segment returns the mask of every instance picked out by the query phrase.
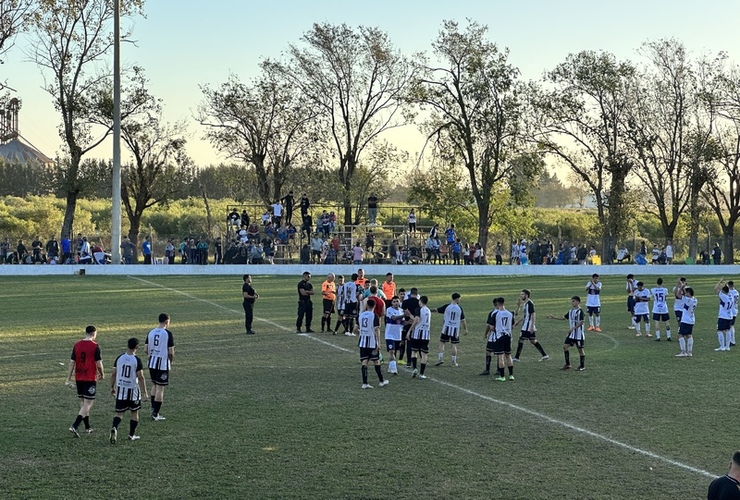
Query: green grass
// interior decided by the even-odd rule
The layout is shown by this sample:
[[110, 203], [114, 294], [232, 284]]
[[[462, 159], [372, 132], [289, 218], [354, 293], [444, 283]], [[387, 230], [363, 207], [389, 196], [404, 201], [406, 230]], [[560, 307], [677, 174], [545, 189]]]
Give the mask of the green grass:
[[[560, 372], [565, 323], [543, 319], [548, 314], [564, 314], [572, 294], [582, 295], [587, 278], [458, 278], [396, 277], [400, 287], [418, 286], [435, 307], [446, 303], [451, 292], [460, 291], [471, 334], [462, 339], [458, 368], [429, 366], [427, 381], [413, 380], [403, 369], [387, 388], [362, 392], [356, 339], [331, 335], [295, 336], [294, 329], [297, 278], [254, 276], [254, 285], [261, 297], [255, 308], [257, 336], [244, 336], [239, 277], [174, 277], [130, 278], [78, 276], [3, 279], [2, 330], [0, 337], [0, 489], [4, 498], [131, 498], [198, 498], [629, 498], [704, 498], [710, 478], [548, 420], [545, 416], [701, 470], [722, 474], [737, 442], [737, 352], [715, 353], [717, 301], [712, 292], [715, 277], [689, 278], [699, 298], [694, 359], [676, 359], [677, 342], [655, 342], [628, 331], [622, 279], [604, 278], [602, 334], [587, 335], [587, 372]], [[97, 432], [76, 441], [66, 432], [78, 409], [77, 398], [63, 385], [70, 349], [87, 324], [96, 324], [107, 372], [131, 335], [143, 339], [162, 310], [171, 314], [176, 343], [174, 368], [162, 411], [168, 420], [155, 423], [142, 417], [139, 442], [107, 443], [114, 401], [103, 385], [90, 418]], [[538, 311], [538, 337], [552, 359], [541, 363], [535, 349], [526, 345], [513, 382], [500, 383], [477, 375], [483, 367], [485, 342], [482, 333], [492, 297], [502, 294], [512, 306], [520, 288], [530, 288]], [[320, 300], [315, 303], [314, 330], [319, 328]], [[433, 317], [433, 330], [439, 332], [440, 317]]]

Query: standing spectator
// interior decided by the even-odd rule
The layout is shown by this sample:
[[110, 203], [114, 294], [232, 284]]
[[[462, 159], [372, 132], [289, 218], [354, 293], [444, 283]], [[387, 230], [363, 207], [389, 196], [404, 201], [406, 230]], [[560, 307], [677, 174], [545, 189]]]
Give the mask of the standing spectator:
[[152, 245], [150, 236], [145, 236], [145, 240], [142, 244], [142, 254], [144, 258], [144, 264], [152, 264]]
[[719, 243], [715, 243], [715, 244], [712, 250], [711, 254], [714, 266], [715, 265], [719, 265], [721, 264], [722, 252], [721, 247], [720, 249]]
[[168, 329], [170, 324], [170, 316], [165, 313], [161, 313], [158, 318], [159, 325], [150, 331], [146, 340], [146, 353], [148, 356], [148, 366], [152, 383], [151, 397], [152, 399], [152, 407], [151, 416], [154, 421], [159, 421], [166, 419], [159, 413], [163, 402], [163, 395], [165, 387], [169, 384], [169, 373], [174, 356], [174, 338], [172, 332]]
[[250, 217], [247, 212], [246, 210], [243, 210], [241, 214], [240, 219], [241, 219], [240, 226], [248, 227], [250, 224]]
[[411, 209], [408, 215], [408, 223], [409, 231], [410, 233], [414, 233], [416, 232], [416, 228], [417, 218], [414, 209]]
[[5, 264], [7, 261], [7, 259], [10, 249], [9, 239], [7, 237], [1, 242], [0, 243], [0, 264]]
[[481, 265], [485, 263], [484, 260], [484, 251], [482, 247], [479, 242], [476, 242], [475, 247], [474, 259], [474, 263], [477, 265]]
[[353, 262], [353, 264], [357, 265], [361, 265], [363, 260], [364, 251], [360, 244], [359, 240], [355, 245], [352, 250]]
[[300, 263], [303, 264], [308, 264], [310, 263], [311, 253], [310, 245], [306, 244], [305, 244], [301, 247], [299, 255]]
[[452, 245], [455, 241], [457, 237], [454, 224], [452, 224], [445, 230], [446, 240], [448, 244], [448, 245]]
[[369, 225], [374, 226], [376, 225], [377, 214], [378, 210], [378, 199], [375, 194], [371, 194], [368, 198], [368, 213]]
[[83, 421], [88, 434], [93, 431], [89, 421], [89, 413], [94, 403], [96, 392], [96, 381], [104, 379], [104, 370], [100, 347], [95, 341], [97, 334], [96, 326], [91, 325], [86, 327], [85, 338], [74, 344], [69, 364], [68, 373], [65, 384], [72, 387], [71, 378], [74, 372], [78, 396], [81, 400], [80, 410], [69, 431], [74, 437], [79, 438], [78, 427]]
[[670, 265], [671, 264], [674, 257], [674, 252], [672, 242], [672, 240], [668, 240], [664, 249], [666, 257], [666, 263]]
[[434, 247], [435, 241], [434, 237], [430, 234], [425, 241], [425, 250], [426, 254], [425, 263], [431, 264], [432, 257], [434, 253]]
[[395, 240], [392, 240], [389, 246], [389, 256], [390, 264], [396, 264], [398, 260], [399, 251], [398, 250], [398, 240], [394, 239]]
[[198, 264], [203, 265], [207, 265], [208, 261], [209, 247], [208, 240], [204, 238], [199, 240], [196, 246], [197, 246]]
[[306, 233], [306, 239], [310, 239], [311, 237], [312, 228], [313, 224], [312, 223], [312, 219], [310, 215], [302, 215], [302, 221], [300, 238], [303, 238], [303, 234]]
[[169, 239], [165, 248], [164, 260], [164, 264], [170, 265], [174, 261], [175, 253], [175, 247], [172, 240], [173, 239]]
[[283, 206], [279, 200], [277, 200], [272, 204], [273, 218], [273, 223], [275, 227], [279, 227], [282, 223], [283, 211]]
[[111, 378], [111, 393], [116, 396], [115, 407], [115, 413], [109, 438], [111, 444], [116, 444], [117, 440], [118, 427], [126, 411], [131, 411], [131, 416], [128, 439], [132, 441], [140, 439], [135, 433], [139, 421], [138, 412], [141, 408], [141, 392], [145, 393], [144, 398], [148, 399], [145, 379], [143, 373], [143, 363], [136, 355], [139, 343], [138, 338], [129, 338], [127, 345], [127, 352], [116, 358], [113, 366]]
[[495, 253], [496, 265], [502, 265], [502, 246], [501, 242], [497, 242], [495, 250]]
[[81, 254], [83, 247], [85, 238], [83, 238], [82, 233], [78, 233], [76, 244], [76, 249], [77, 257], [79, 258]]
[[322, 251], [323, 251], [324, 241], [321, 237], [320, 233], [316, 232], [311, 240], [311, 264], [317, 264], [321, 263]]
[[51, 260], [52, 259], [59, 259], [59, 245], [55, 237], [52, 236], [46, 245], [46, 249], [47, 259]]
[[332, 231], [332, 225], [330, 216], [325, 209], [317, 222], [317, 230], [320, 229], [323, 235], [323, 238], [328, 238]]
[[365, 242], [367, 251], [372, 254], [374, 251], [375, 240], [375, 236], [372, 230], [369, 230], [366, 234], [366, 240]]
[[243, 277], [242, 296], [243, 294], [243, 307], [245, 314], [245, 322], [246, 334], [251, 335], [257, 333], [252, 329], [253, 317], [253, 309], [255, 301], [260, 297], [251, 285], [252, 280], [250, 274], [245, 274]]
[[215, 248], [214, 257], [214, 264], [223, 264], [223, 249], [222, 245], [221, 238], [217, 238], [214, 244], [214, 250]]
[[707, 496], [707, 500], [719, 500], [736, 499], [740, 498], [740, 450], [734, 452], [729, 465], [729, 471], [725, 476], [714, 479], [710, 484]]
[[187, 238], [184, 238], [181, 242], [179, 246], [179, 250], [181, 257], [181, 264], [183, 264], [187, 263]]
[[307, 193], [303, 193], [301, 198], [300, 201], [300, 208], [302, 220], [309, 215], [310, 202], [306, 194]]
[[434, 224], [432, 228], [430, 230], [429, 235], [432, 239], [436, 239], [438, 237], [439, 233], [439, 224]]
[[188, 259], [188, 263], [192, 265], [197, 263], [197, 257], [198, 251], [196, 243], [194, 238], [189, 238], [187, 248]]
[[231, 212], [227, 215], [227, 220], [230, 226], [234, 231], [238, 230], [239, 226], [241, 225], [240, 216], [236, 208], [233, 208]]
[[123, 263], [126, 265], [131, 265], [133, 261], [134, 256], [135, 246], [130, 240], [128, 236], [124, 236], [122, 241], [120, 245], [121, 253], [122, 251]]
[[261, 241], [263, 250], [267, 259], [269, 264], [274, 264], [275, 247], [273, 239], [267, 235]]
[[461, 242], [458, 237], [453, 244], [452, 242], [451, 248], [452, 256], [454, 265], [460, 265], [462, 246]]
[[43, 248], [42, 241], [38, 235], [36, 239], [32, 241], [32, 261], [34, 264], [38, 262], [43, 262], [43, 258], [41, 253]]
[[285, 209], [285, 220], [286, 224], [292, 224], [292, 218], [295, 201], [292, 189], [286, 196], [281, 199], [281, 201]]
[[302, 276], [303, 276], [302, 280], [298, 283], [297, 288], [299, 297], [298, 304], [298, 314], [296, 324], [296, 333], [302, 333], [301, 328], [305, 317], [306, 333], [315, 333], [311, 328], [313, 309], [313, 305], [311, 301], [311, 297], [314, 293], [312, 284], [310, 282], [311, 276], [310, 272], [305, 271]]

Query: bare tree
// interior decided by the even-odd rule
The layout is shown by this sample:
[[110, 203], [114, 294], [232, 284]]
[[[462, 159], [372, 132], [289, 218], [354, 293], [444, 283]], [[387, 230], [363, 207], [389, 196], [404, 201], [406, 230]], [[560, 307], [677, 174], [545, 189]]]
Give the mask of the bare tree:
[[[49, 72], [49, 79], [45, 79], [44, 89], [53, 97], [55, 107], [61, 116], [60, 135], [64, 142], [69, 158], [62, 182], [62, 188], [66, 195], [66, 207], [61, 230], [62, 236], [71, 234], [80, 187], [78, 183], [80, 163], [84, 155], [103, 142], [112, 129], [112, 125], [99, 131], [94, 128], [101, 100], [111, 97], [100, 89], [110, 87], [111, 73], [100, 69], [102, 63], [108, 55], [113, 45], [113, 34], [110, 30], [114, 13], [112, 0], [44, 0], [34, 15], [33, 26], [36, 36], [30, 55], [33, 61], [45, 72]], [[135, 0], [122, 3], [122, 15], [130, 15], [141, 11], [143, 0]], [[122, 103], [122, 116], [126, 116], [125, 103]]]
[[[0, 58], [13, 46], [15, 36], [26, 27], [35, 8], [35, 4], [34, 0], [0, 0]], [[5, 85], [0, 84], [0, 89]], [[3, 59], [0, 59], [1, 64]]]
[[330, 132], [333, 147], [339, 163], [336, 172], [342, 191], [345, 225], [351, 225], [353, 221], [352, 183], [354, 174], [367, 147], [384, 132], [405, 122], [400, 117], [403, 107], [403, 99], [412, 80], [413, 66], [392, 44], [387, 34], [376, 28], [362, 27], [354, 29], [345, 25], [316, 24], [302, 38], [302, 46], [291, 45], [289, 51], [291, 58], [288, 63], [275, 64], [302, 93], [303, 97], [316, 105]]
[[206, 85], [201, 88], [206, 101], [199, 106], [198, 121], [208, 128], [206, 136], [217, 149], [226, 153], [229, 158], [240, 160], [254, 167], [258, 181], [258, 193], [263, 202], [268, 205], [281, 198], [283, 187], [297, 161], [306, 161], [315, 151], [320, 133], [315, 107], [304, 99], [296, 87], [283, 78], [272, 64], [263, 62], [261, 75], [249, 85], [242, 84], [234, 74], [216, 90]]
[[[411, 98], [424, 111], [429, 111], [429, 119], [421, 126], [434, 150], [434, 156], [447, 165], [463, 165], [467, 171], [471, 192], [477, 206], [478, 240], [484, 248], [487, 244], [489, 230], [493, 221], [491, 204], [497, 185], [512, 185], [523, 179], [512, 174], [525, 174], [524, 170], [515, 168], [515, 160], [523, 144], [521, 127], [523, 107], [518, 95], [517, 79], [520, 71], [508, 62], [508, 51], [500, 51], [497, 46], [486, 38], [488, 28], [471, 21], [463, 31], [455, 21], [446, 21], [432, 47], [439, 64], [427, 63], [420, 68], [420, 76]], [[529, 173], [527, 177], [532, 178], [537, 173]]]
[[624, 236], [629, 214], [626, 182], [634, 164], [629, 157], [625, 140], [629, 132], [626, 122], [633, 91], [631, 87], [635, 74], [635, 67], [630, 62], [618, 62], [611, 53], [585, 51], [567, 56], [566, 61], [547, 74], [545, 84], [552, 89], [538, 91], [534, 108], [539, 114], [540, 129], [536, 135], [541, 148], [569, 166], [589, 188], [595, 199], [599, 221], [603, 229], [602, 240], [602, 254], [605, 263], [610, 263], [613, 251], [620, 237]]

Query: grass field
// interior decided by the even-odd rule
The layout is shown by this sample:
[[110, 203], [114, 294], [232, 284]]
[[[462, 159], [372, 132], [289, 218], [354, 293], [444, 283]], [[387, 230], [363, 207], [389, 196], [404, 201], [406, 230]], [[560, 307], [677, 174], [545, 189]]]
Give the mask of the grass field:
[[[627, 327], [623, 280], [613, 277], [604, 278], [602, 334], [588, 334], [586, 372], [560, 372], [565, 323], [543, 319], [548, 314], [564, 314], [572, 294], [582, 295], [587, 278], [462, 278], [400, 277], [395, 280], [403, 287], [417, 286], [434, 307], [448, 302], [451, 291], [460, 291], [471, 334], [462, 339], [458, 368], [429, 366], [427, 380], [412, 379], [403, 368], [387, 388], [362, 391], [356, 339], [325, 334], [295, 335], [296, 278], [253, 277], [261, 298], [255, 307], [257, 336], [244, 336], [240, 277], [191, 277], [113, 278], [88, 276], [3, 279], [2, 328], [0, 335], [0, 493], [3, 498], [367, 498], [650, 499], [705, 498], [710, 474], [723, 475], [731, 452], [738, 447], [737, 351], [715, 353], [717, 300], [712, 289], [718, 277], [689, 278], [699, 300], [693, 359], [675, 359], [679, 345], [635, 336]], [[139, 442], [107, 443], [113, 412], [113, 400], [103, 383], [90, 419], [96, 432], [74, 440], [67, 431], [79, 407], [74, 391], [63, 386], [70, 349], [89, 323], [97, 326], [107, 372], [131, 335], [143, 340], [162, 311], [170, 313], [176, 346], [171, 385], [165, 392], [164, 423], [142, 418]], [[523, 287], [531, 288], [538, 315], [538, 337], [552, 359], [541, 363], [535, 349], [528, 345], [515, 369], [516, 381], [502, 383], [478, 375], [483, 368], [485, 344], [482, 333], [492, 297], [503, 294], [511, 306]], [[320, 300], [315, 302], [314, 330], [319, 330]], [[441, 318], [433, 317], [436, 340]]]

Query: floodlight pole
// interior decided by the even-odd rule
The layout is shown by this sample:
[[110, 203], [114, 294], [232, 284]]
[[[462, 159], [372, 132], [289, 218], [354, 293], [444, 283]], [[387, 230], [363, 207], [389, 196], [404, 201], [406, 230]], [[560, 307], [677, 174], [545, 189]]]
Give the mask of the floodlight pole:
[[112, 213], [111, 236], [111, 246], [112, 264], [121, 265], [121, 253], [120, 249], [121, 241], [121, 152], [120, 145], [121, 139], [120, 80], [120, 0], [114, 0], [114, 60], [113, 69], [114, 73], [113, 98], [114, 102], [113, 119], [113, 157], [112, 180]]

